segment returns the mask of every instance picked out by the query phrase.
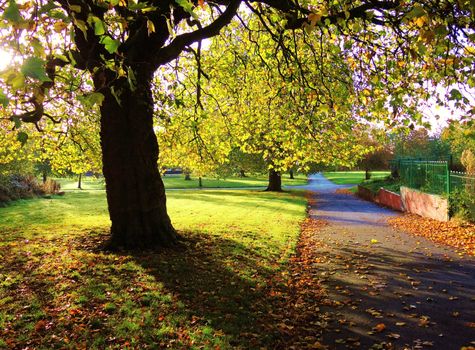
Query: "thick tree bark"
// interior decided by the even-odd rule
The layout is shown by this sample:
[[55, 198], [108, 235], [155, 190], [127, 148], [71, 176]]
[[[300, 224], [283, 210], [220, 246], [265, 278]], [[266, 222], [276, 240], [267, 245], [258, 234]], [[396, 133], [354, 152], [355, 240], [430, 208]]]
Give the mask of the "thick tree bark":
[[[159, 150], [153, 127], [153, 101], [150, 82], [152, 77], [152, 73], [136, 71], [136, 87], [133, 91], [126, 79], [113, 80], [109, 83], [113, 85], [116, 96], [119, 92], [119, 102], [108, 87], [101, 91], [105, 96], [101, 109], [101, 142], [103, 154], [103, 172], [106, 182], [106, 189], [110, 218], [112, 223], [111, 230], [110, 248], [115, 249], [119, 248], [130, 249], [151, 248], [159, 246], [168, 246], [176, 242], [177, 236], [167, 213], [165, 190], [164, 185], [160, 176], [157, 163]], [[96, 81], [102, 77], [96, 77]]]
[[275, 171], [274, 169], [270, 169], [269, 172], [269, 181], [268, 186], [266, 190], [267, 191], [282, 192], [281, 176], [280, 172]]

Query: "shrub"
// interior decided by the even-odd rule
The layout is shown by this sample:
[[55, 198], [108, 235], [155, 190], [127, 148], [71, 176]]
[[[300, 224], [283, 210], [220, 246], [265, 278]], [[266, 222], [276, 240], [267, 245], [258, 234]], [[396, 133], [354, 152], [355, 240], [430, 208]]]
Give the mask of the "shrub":
[[450, 216], [467, 221], [475, 222], [475, 194], [467, 191], [463, 189], [456, 189], [449, 195]]
[[55, 194], [59, 192], [60, 190], [60, 184], [56, 181], [51, 179], [47, 179], [41, 186], [41, 187], [45, 193], [50, 194]]
[[47, 194], [53, 194], [58, 193], [60, 186], [55, 180], [49, 180], [43, 184], [39, 184], [36, 178], [32, 175], [13, 174], [11, 175], [0, 175], [0, 203], [5, 203], [14, 200], [30, 198]]

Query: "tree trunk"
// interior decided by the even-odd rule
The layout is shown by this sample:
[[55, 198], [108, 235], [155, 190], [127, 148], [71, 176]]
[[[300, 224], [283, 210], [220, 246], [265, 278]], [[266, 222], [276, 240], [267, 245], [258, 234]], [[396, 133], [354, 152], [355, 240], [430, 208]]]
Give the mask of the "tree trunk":
[[273, 169], [269, 169], [269, 181], [268, 186], [266, 190], [267, 191], [281, 192], [282, 191], [281, 178], [281, 174]]
[[184, 180], [189, 181], [191, 180], [191, 177], [189, 172], [185, 172], [185, 176]]
[[242, 178], [246, 177], [245, 172], [243, 169], [240, 169], [240, 177]]
[[202, 179], [200, 176], [198, 180], [199, 185], [199, 189], [200, 188], [204, 187], [202, 185]]
[[44, 170], [42, 173], [42, 180], [43, 184], [45, 184], [47, 180], [47, 172]]
[[78, 183], [77, 187], [78, 189], [82, 189], [82, 174], [79, 174], [78, 179]]
[[294, 179], [294, 173], [292, 169], [290, 170], [289, 171], [290, 179]]
[[[152, 248], [159, 246], [168, 246], [176, 242], [177, 236], [167, 213], [165, 190], [164, 185], [160, 176], [157, 163], [159, 151], [156, 137], [153, 127], [153, 100], [151, 90], [152, 73], [136, 70], [136, 86], [133, 91], [126, 79], [108, 80], [119, 100], [116, 99], [109, 88], [104, 88], [100, 91], [106, 96], [101, 106], [101, 143], [103, 155], [103, 172], [106, 183], [107, 200], [111, 222], [111, 238], [108, 246], [113, 249], [121, 248], [130, 249]], [[96, 89], [103, 79], [104, 75], [95, 77]]]
[[365, 180], [370, 180], [371, 178], [371, 174], [369, 169], [365, 169]]

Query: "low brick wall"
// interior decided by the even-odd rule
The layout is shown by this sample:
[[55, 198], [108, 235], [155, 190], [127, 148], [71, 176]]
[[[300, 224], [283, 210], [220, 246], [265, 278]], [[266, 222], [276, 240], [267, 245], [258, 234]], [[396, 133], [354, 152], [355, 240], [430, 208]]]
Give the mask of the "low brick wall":
[[429, 194], [405, 187], [401, 187], [401, 194], [404, 210], [411, 213], [441, 221], [449, 221], [448, 208], [448, 200], [437, 195]]
[[358, 185], [357, 196], [363, 199], [374, 202], [386, 207], [396, 210], [400, 211], [404, 211], [401, 196], [397, 194], [384, 189], [385, 188], [380, 188], [377, 194], [375, 194], [370, 190], [364, 187]]
[[387, 190], [383, 188], [380, 188], [375, 198], [375, 202], [376, 202], [382, 205], [398, 211], [404, 211], [403, 203], [402, 200], [401, 195], [398, 194]]
[[363, 199], [370, 201], [374, 201], [375, 196], [372, 191], [366, 188], [359, 185], [358, 184], [356, 195], [357, 193], [357, 196]]

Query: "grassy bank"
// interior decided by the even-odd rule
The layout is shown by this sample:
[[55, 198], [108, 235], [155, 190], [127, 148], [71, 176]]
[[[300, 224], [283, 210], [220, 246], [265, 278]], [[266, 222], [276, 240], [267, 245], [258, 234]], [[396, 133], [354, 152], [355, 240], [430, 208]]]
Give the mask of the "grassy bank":
[[106, 240], [109, 224], [104, 191], [72, 191], [61, 197], [17, 201], [0, 210], [0, 281], [0, 348], [67, 348], [71, 349], [134, 348], [249, 348], [272, 345], [274, 335], [266, 330], [266, 316], [279, 311], [271, 309], [274, 297], [266, 292], [272, 275], [278, 271], [294, 249], [299, 231], [299, 224], [305, 216], [305, 200], [301, 192], [275, 194], [255, 191], [173, 191], [168, 194], [168, 207], [173, 222], [183, 238], [178, 248], [131, 254], [112, 254], [96, 249]]
[[[338, 172], [324, 172], [323, 175], [328, 179], [336, 184], [342, 185], [345, 184], [358, 184], [365, 181], [365, 171], [340, 171]], [[374, 180], [379, 179], [383, 179], [389, 175], [390, 175], [390, 171], [371, 171], [371, 179]]]

